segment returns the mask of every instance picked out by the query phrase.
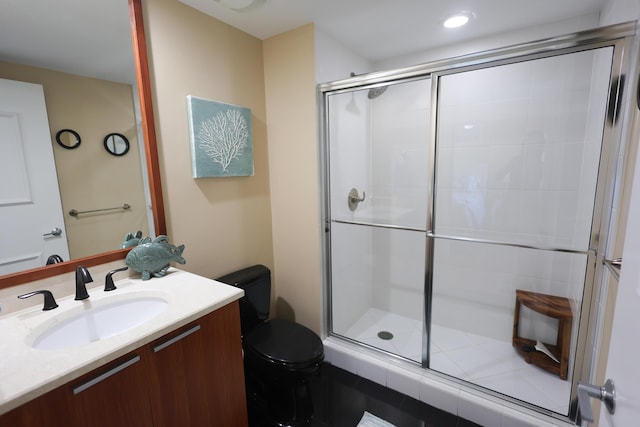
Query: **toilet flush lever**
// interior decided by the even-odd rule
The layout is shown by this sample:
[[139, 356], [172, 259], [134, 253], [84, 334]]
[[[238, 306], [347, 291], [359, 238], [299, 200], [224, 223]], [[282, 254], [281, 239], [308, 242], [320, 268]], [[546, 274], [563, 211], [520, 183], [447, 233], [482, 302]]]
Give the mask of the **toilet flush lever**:
[[615, 387], [612, 380], [608, 379], [603, 386], [599, 387], [591, 384], [587, 384], [579, 382], [577, 387], [578, 393], [578, 406], [579, 406], [582, 419], [589, 422], [594, 422], [594, 417], [590, 401], [590, 397], [594, 397], [604, 402], [607, 409], [610, 414], [615, 414]]
[[362, 197], [359, 196], [358, 191], [356, 188], [352, 188], [349, 193], [348, 196], [348, 204], [349, 208], [351, 211], [355, 211], [359, 203], [364, 201], [366, 196], [365, 192], [363, 190]]

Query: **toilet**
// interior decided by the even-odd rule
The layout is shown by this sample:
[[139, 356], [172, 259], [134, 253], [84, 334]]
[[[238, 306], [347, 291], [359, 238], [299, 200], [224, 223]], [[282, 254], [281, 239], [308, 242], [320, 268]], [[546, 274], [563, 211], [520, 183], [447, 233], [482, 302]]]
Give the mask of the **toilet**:
[[319, 336], [309, 329], [297, 323], [282, 319], [269, 320], [271, 285], [270, 269], [262, 265], [256, 265], [219, 277], [215, 280], [244, 289], [245, 295], [240, 301], [240, 310], [246, 387], [250, 424], [272, 426], [308, 426], [314, 411], [308, 381], [311, 376], [315, 374], [324, 358], [323, 344]]

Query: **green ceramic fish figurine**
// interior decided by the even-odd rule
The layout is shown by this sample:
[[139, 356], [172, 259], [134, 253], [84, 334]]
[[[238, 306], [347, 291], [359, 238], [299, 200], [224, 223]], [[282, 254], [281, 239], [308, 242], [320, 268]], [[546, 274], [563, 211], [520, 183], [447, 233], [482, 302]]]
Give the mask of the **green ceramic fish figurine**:
[[121, 246], [122, 249], [130, 247], [137, 246], [139, 243], [142, 237], [142, 231], [138, 230], [135, 234], [131, 233], [126, 233], [125, 237]]
[[127, 254], [125, 262], [131, 269], [142, 274], [142, 280], [148, 280], [152, 277], [161, 277], [165, 275], [172, 261], [184, 265], [186, 261], [182, 256], [185, 246], [181, 245], [177, 247], [169, 243], [167, 236], [162, 235], [153, 240], [148, 237], [141, 239], [139, 244]]

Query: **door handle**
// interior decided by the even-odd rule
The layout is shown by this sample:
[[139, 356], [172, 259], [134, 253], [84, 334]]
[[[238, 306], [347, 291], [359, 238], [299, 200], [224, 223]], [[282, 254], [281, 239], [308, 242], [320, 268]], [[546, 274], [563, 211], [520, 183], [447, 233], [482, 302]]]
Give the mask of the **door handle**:
[[612, 380], [608, 379], [603, 386], [599, 387], [591, 384], [587, 384], [579, 382], [577, 387], [578, 393], [578, 404], [581, 416], [583, 420], [590, 422], [594, 422], [594, 417], [590, 401], [590, 397], [594, 397], [604, 402], [607, 409], [610, 414], [615, 414], [615, 387]]
[[58, 227], [54, 227], [49, 233], [43, 234], [43, 237], [50, 236], [60, 236], [62, 233], [62, 229]]

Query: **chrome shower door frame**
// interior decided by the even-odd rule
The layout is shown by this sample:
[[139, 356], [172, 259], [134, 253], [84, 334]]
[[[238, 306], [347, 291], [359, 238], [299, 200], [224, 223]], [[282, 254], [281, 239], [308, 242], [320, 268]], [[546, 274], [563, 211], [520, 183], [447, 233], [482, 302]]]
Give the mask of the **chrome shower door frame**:
[[[441, 236], [434, 233], [435, 213], [436, 164], [439, 82], [443, 76], [466, 71], [561, 55], [610, 46], [613, 50], [609, 98], [617, 101], [609, 103], [611, 119], [605, 121], [598, 173], [589, 247], [588, 251], [576, 251], [588, 255], [587, 268], [571, 390], [571, 402], [568, 417], [563, 416], [471, 384], [467, 385], [556, 418], [575, 420], [577, 416], [577, 384], [579, 380], [588, 380], [594, 374], [597, 353], [591, 349], [597, 344], [602, 313], [598, 310], [598, 299], [602, 292], [603, 262], [610, 240], [609, 236], [613, 213], [620, 203], [615, 196], [621, 192], [622, 182], [616, 182], [616, 171], [624, 165], [619, 164], [627, 144], [623, 139], [628, 125], [626, 118], [633, 102], [630, 89], [623, 87], [624, 79], [637, 55], [632, 49], [636, 28], [633, 22], [543, 40], [394, 70], [376, 72], [318, 85], [320, 149], [323, 240], [323, 269], [325, 328], [332, 336], [331, 281], [331, 217], [328, 131], [329, 127], [328, 94], [345, 93], [353, 90], [380, 87], [388, 84], [419, 79], [431, 78], [431, 132], [429, 144], [428, 168], [431, 181], [429, 188], [426, 224], [427, 238], [424, 297], [425, 307], [423, 327], [423, 367], [429, 368], [429, 329], [431, 325], [431, 300], [433, 288], [433, 267], [434, 241], [439, 238], [457, 238], [453, 236]], [[539, 247], [486, 240], [485, 243], [567, 252], [566, 248]]]

